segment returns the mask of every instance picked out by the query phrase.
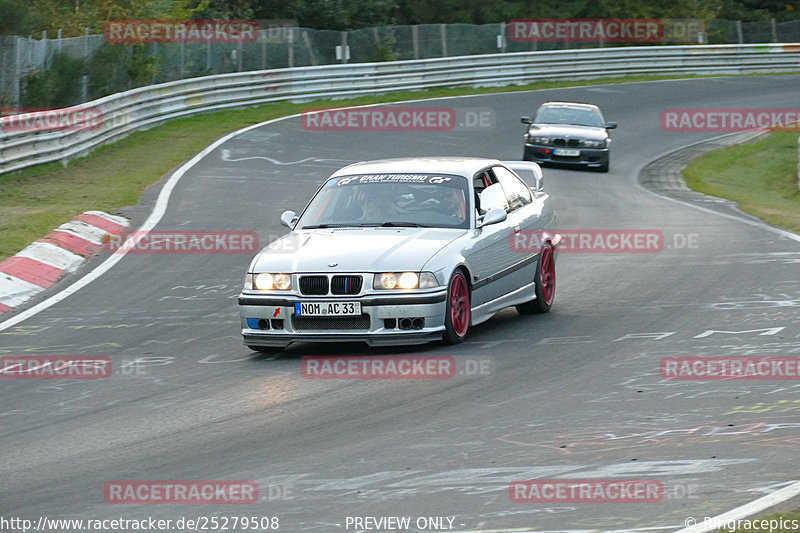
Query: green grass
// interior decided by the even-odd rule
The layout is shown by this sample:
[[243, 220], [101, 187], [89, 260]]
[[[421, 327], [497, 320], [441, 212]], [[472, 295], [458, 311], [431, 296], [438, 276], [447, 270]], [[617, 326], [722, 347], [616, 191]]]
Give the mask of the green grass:
[[737, 202], [740, 209], [758, 217], [773, 225], [800, 233], [800, 190], [798, 186], [798, 132], [774, 132], [753, 142], [728, 147], [704, 154], [690, 163], [682, 172], [688, 186], [697, 191]]
[[[744, 522], [740, 523], [741, 527], [734, 529], [723, 529], [717, 530], [721, 533], [798, 533], [798, 528], [787, 527], [792, 525], [792, 519], [800, 524], [800, 510], [787, 513], [778, 513], [766, 516], [750, 519], [750, 523]], [[777, 521], [771, 524], [772, 528], [771, 530], [769, 520]], [[781, 528], [781, 519], [786, 527]], [[763, 525], [767, 527], [760, 527]]]
[[636, 76], [630, 77], [575, 81], [540, 82], [528, 85], [490, 88], [450, 88], [402, 92], [344, 100], [322, 100], [306, 103], [276, 103], [248, 109], [221, 111], [173, 121], [146, 131], [135, 133], [116, 143], [96, 150], [86, 157], [73, 160], [66, 166], [56, 163], [46, 164], [0, 176], [0, 262], [59, 225], [86, 210], [99, 210], [111, 212], [137, 203], [142, 191], [215, 140], [232, 131], [267, 120], [300, 112], [308, 108], [335, 107], [438, 97], [505, 92], [614, 83], [674, 79], [674, 76]]

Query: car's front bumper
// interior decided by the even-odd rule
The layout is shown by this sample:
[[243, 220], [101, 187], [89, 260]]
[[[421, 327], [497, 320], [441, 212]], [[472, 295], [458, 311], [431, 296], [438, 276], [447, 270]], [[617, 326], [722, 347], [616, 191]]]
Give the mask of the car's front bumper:
[[[441, 339], [445, 328], [444, 324], [447, 288], [416, 293], [369, 295], [354, 297], [312, 297], [296, 295], [266, 295], [243, 292], [238, 298], [244, 344], [256, 347], [285, 347], [295, 342], [345, 342], [362, 341], [374, 346], [421, 344]], [[361, 301], [361, 315], [354, 317], [299, 317], [295, 315], [295, 302], [309, 303], [325, 301]]]
[[586, 166], [591, 167], [600, 167], [607, 166], [609, 161], [609, 148], [576, 148], [579, 152], [579, 156], [564, 156], [557, 153], [558, 148], [547, 145], [530, 144], [525, 143], [523, 159], [540, 163], [555, 163]]

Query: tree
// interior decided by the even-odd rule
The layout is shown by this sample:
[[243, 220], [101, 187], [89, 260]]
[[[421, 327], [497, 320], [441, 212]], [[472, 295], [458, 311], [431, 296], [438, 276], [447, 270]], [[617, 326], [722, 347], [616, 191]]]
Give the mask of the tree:
[[34, 14], [27, 3], [21, 0], [0, 0], [0, 35], [17, 35], [26, 36], [33, 30], [36, 25]]

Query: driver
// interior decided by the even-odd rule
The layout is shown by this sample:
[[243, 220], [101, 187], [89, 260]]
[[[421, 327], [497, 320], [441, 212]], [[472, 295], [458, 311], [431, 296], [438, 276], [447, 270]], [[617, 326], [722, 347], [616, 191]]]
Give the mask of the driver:
[[379, 191], [375, 185], [367, 185], [365, 186], [360, 186], [355, 196], [356, 204], [362, 209], [362, 215], [359, 220], [376, 223], [382, 223], [391, 220], [396, 215], [402, 213], [399, 207], [390, 199], [385, 191]]
[[441, 202], [442, 212], [448, 216], [456, 218], [460, 222], [464, 222], [466, 214], [466, 209], [462, 194], [460, 190], [455, 188], [446, 188]]

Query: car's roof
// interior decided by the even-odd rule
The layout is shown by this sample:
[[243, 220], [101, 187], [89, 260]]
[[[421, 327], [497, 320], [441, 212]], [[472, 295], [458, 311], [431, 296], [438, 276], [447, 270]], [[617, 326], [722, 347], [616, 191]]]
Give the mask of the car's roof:
[[360, 162], [350, 165], [335, 172], [332, 177], [357, 174], [400, 173], [449, 174], [472, 177], [476, 173], [490, 166], [502, 165], [501, 161], [495, 159], [459, 157], [416, 157], [414, 158], [395, 158]]
[[595, 110], [599, 110], [599, 107], [597, 105], [584, 103], [572, 102], [550, 101], [552, 102], [546, 102], [541, 105], [541, 107], [569, 107], [587, 109]]

